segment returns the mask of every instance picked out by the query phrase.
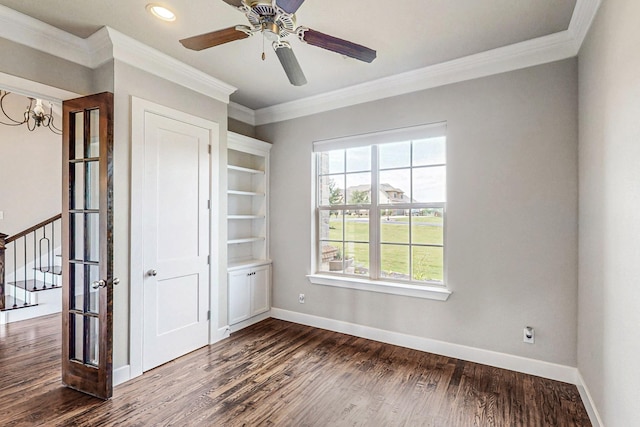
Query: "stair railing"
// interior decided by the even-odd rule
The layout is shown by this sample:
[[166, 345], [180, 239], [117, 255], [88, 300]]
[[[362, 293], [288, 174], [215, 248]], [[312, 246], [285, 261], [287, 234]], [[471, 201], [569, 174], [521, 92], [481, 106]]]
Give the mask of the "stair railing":
[[[29, 291], [35, 291], [43, 289], [49, 286], [55, 287], [60, 286], [57, 276], [60, 273], [55, 270], [55, 250], [60, 247], [60, 235], [61, 213], [10, 237], [0, 232], [0, 310], [13, 309], [31, 305], [31, 295]], [[7, 266], [13, 266], [13, 283], [7, 283]], [[42, 274], [43, 281], [39, 282], [37, 273]], [[28, 270], [33, 270], [32, 280], [29, 277]], [[7, 291], [11, 288], [12, 298], [8, 296]], [[29, 264], [33, 265], [32, 269], [28, 268]]]

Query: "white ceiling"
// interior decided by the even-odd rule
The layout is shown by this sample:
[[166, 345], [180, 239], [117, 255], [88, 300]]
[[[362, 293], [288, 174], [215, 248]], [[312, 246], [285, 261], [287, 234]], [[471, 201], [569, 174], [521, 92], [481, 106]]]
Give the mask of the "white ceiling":
[[105, 25], [144, 43], [238, 88], [230, 99], [254, 110], [331, 91], [555, 33], [568, 29], [576, 0], [399, 0], [394, 2], [379, 0], [307, 0], [297, 12], [298, 24], [370, 47], [378, 51], [378, 57], [371, 65], [302, 43], [292, 37], [288, 37], [309, 82], [306, 86], [296, 87], [290, 85], [275, 55], [266, 42], [267, 60], [261, 61], [262, 37], [256, 36], [199, 52], [187, 50], [178, 43], [179, 39], [248, 22], [243, 14], [220, 0], [177, 0], [153, 1], [169, 7], [178, 15], [177, 21], [170, 23], [159, 21], [146, 12], [145, 5], [153, 0], [46, 0], [0, 0], [1, 4], [28, 15], [80, 37], [87, 37]]

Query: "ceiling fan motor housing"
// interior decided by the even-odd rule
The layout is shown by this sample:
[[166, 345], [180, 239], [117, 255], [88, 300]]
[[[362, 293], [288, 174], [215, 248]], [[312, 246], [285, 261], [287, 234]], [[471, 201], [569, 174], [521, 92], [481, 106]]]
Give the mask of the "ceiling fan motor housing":
[[[286, 37], [291, 34], [295, 34], [296, 24], [295, 14], [289, 14], [282, 10], [273, 0], [247, 0], [240, 9], [244, 12], [254, 31], [260, 31], [265, 30], [265, 34], [269, 40], [276, 41], [280, 37]], [[270, 37], [268, 33], [272, 33]]]

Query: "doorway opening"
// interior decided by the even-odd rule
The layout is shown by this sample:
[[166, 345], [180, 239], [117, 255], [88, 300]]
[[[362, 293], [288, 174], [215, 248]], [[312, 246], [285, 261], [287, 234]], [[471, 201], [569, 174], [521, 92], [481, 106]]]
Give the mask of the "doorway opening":
[[[0, 173], [0, 262], [3, 266], [0, 270], [0, 324], [15, 322], [61, 312], [61, 301], [62, 272], [60, 260], [62, 238], [60, 217], [62, 194], [62, 137], [60, 131], [62, 124], [60, 103], [40, 98], [38, 94], [26, 94], [1, 86], [2, 112], [0, 116], [0, 158], [2, 162]], [[46, 121], [38, 126], [32, 116], [35, 111], [47, 116]], [[43, 110], [34, 109], [39, 103]]]

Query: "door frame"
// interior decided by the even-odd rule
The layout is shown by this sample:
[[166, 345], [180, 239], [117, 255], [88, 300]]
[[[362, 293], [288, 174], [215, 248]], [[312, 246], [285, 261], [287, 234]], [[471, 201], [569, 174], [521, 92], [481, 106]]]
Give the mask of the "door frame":
[[220, 124], [165, 106], [133, 96], [131, 96], [131, 140], [130, 237], [130, 279], [129, 360], [129, 380], [143, 374], [143, 344], [144, 306], [143, 302], [144, 282], [143, 241], [138, 237], [143, 235], [144, 161], [145, 113], [152, 113], [203, 128], [209, 131], [209, 143], [211, 147], [210, 164], [210, 195], [211, 205], [209, 221], [210, 226], [209, 307], [211, 313], [209, 321], [209, 345], [228, 336], [228, 326], [219, 324], [220, 290], [220, 266], [221, 252], [226, 246], [226, 236], [221, 236], [220, 218], [225, 218], [220, 204], [227, 200], [220, 195], [220, 167], [222, 163], [221, 154], [224, 150], [220, 150], [221, 141]]

